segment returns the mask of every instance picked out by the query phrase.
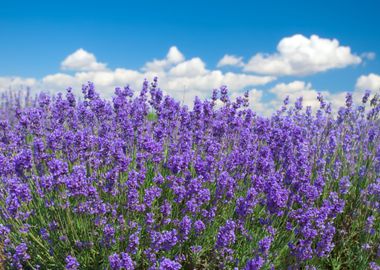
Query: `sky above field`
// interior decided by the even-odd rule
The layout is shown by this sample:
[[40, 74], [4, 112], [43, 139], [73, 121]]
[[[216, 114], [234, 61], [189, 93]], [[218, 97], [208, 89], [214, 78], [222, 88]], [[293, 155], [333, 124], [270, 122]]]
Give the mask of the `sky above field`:
[[336, 105], [342, 105], [346, 91], [353, 92], [358, 99], [364, 89], [380, 90], [380, 23], [379, 19], [380, 1], [373, 0], [355, 1], [252, 1], [109, 1], [0, 1], [0, 89], [5, 90], [10, 88], [14, 91], [22, 86], [30, 85], [34, 91], [42, 90], [51, 92], [64, 91], [70, 85], [79, 93], [82, 84], [92, 80], [103, 97], [111, 97], [115, 86], [131, 85], [135, 90], [139, 90], [145, 77], [149, 80], [158, 75], [161, 89], [189, 105], [196, 95], [202, 98], [209, 97], [213, 88], [227, 84], [233, 98], [248, 89], [254, 107], [257, 111], [268, 112], [280, 104], [288, 94], [293, 101], [302, 95], [306, 105], [317, 106], [315, 99], [317, 92], [321, 92]]

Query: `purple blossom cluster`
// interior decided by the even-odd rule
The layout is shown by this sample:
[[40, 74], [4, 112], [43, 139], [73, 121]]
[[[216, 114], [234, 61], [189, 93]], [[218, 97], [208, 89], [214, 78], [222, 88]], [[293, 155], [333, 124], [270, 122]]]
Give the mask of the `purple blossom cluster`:
[[83, 99], [78, 99], [69, 87], [66, 93], [51, 97], [44, 93], [24, 101], [13, 95], [3, 96], [0, 108], [0, 264], [10, 269], [166, 269], [336, 269], [338, 263], [342, 269], [378, 269], [380, 258], [380, 97], [366, 92], [359, 108], [353, 104], [352, 95], [347, 94], [346, 105], [334, 115], [329, 104], [319, 95], [320, 108], [313, 112], [310, 107], [304, 107], [300, 98], [292, 106], [286, 98], [283, 106], [269, 118], [258, 115], [249, 107], [248, 93], [234, 100], [229, 97], [227, 86], [214, 90], [210, 100], [195, 99], [192, 109], [163, 94], [156, 79], [151, 83], [144, 81], [141, 92], [136, 94], [128, 87], [115, 89], [113, 101], [103, 100], [91, 82], [82, 87]]

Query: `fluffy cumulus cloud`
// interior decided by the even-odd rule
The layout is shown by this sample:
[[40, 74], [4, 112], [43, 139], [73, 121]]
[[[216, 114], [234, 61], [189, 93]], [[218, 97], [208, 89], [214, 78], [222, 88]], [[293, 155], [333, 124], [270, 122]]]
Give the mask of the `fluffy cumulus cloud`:
[[356, 84], [356, 88], [358, 91], [363, 90], [368, 90], [380, 92], [380, 75], [374, 74], [375, 73], [371, 73], [367, 75], [363, 75], [358, 78]]
[[[345, 93], [341, 93], [333, 94], [326, 90], [318, 90], [314, 88], [310, 82], [296, 80], [288, 83], [278, 83], [272, 87], [266, 90], [258, 89], [255, 88], [249, 91], [249, 99], [253, 109], [260, 114], [270, 116], [274, 111], [282, 106], [284, 100], [288, 97], [292, 107], [299, 97], [303, 97], [303, 107], [310, 106], [315, 112], [320, 106], [317, 97], [318, 93], [321, 93], [327, 101], [332, 102], [334, 109], [344, 105], [344, 101]], [[269, 94], [273, 95], [269, 99], [264, 96]], [[238, 96], [238, 93], [231, 96], [234, 98]]]
[[154, 59], [153, 61], [147, 62], [143, 68], [142, 69], [143, 71], [147, 71], [158, 72], [158, 73], [162, 72], [169, 67], [170, 67], [176, 64], [183, 62], [185, 59], [184, 55], [180, 52], [176, 46], [172, 46], [169, 50], [165, 58], [160, 60]]
[[312, 88], [311, 83], [307, 83], [303, 81], [295, 81], [288, 83], [280, 83], [276, 85], [272, 88], [270, 90], [271, 93], [275, 94], [276, 98], [272, 102], [277, 108], [280, 102], [281, 102], [288, 96], [291, 102], [294, 102], [298, 98], [302, 96], [303, 98], [303, 104], [306, 106], [318, 107], [318, 103], [316, 99], [318, 91]]
[[61, 68], [64, 70], [83, 71], [92, 71], [105, 70], [106, 68], [106, 64], [98, 62], [96, 59], [95, 55], [84, 50], [84, 49], [81, 48], [76, 51], [65, 58], [61, 64]]
[[[345, 93], [332, 93], [323, 89], [316, 90], [310, 83], [298, 80], [288, 83], [278, 82], [268, 88], [267, 84], [276, 80], [275, 76], [288, 75], [304, 75], [360, 63], [364, 59], [372, 59], [376, 56], [372, 53], [363, 53], [360, 57], [352, 53], [349, 47], [341, 46], [337, 40], [324, 39], [314, 35], [308, 38], [298, 34], [281, 40], [277, 47], [278, 52], [271, 55], [257, 54], [250, 59], [248, 63], [244, 63], [242, 57], [226, 54], [217, 64], [216, 68], [209, 68], [203, 60], [199, 57], [186, 58], [176, 46], [170, 47], [166, 55], [160, 59], [154, 59], [145, 63], [138, 69], [130, 69], [122, 67], [113, 69], [107, 67], [105, 63], [98, 61], [95, 55], [83, 49], [79, 49], [66, 57], [61, 63], [61, 72], [47, 75], [40, 79], [17, 77], [0, 77], [0, 90], [17, 89], [28, 86], [37, 91], [43, 90], [53, 93], [65, 91], [66, 87], [73, 87], [74, 91], [79, 94], [82, 85], [88, 81], [94, 82], [99, 92], [106, 98], [110, 98], [114, 92], [114, 88], [129, 85], [138, 92], [141, 87], [144, 79], [152, 80], [155, 76], [159, 76], [159, 83], [165, 94], [169, 94], [178, 100], [186, 104], [191, 104], [195, 96], [205, 98], [211, 95], [212, 90], [226, 84], [230, 90], [231, 97], [235, 98], [246, 90], [250, 90], [250, 101], [254, 109], [260, 113], [268, 115], [281, 105], [283, 101], [288, 95], [292, 103], [302, 95], [305, 106], [316, 108], [320, 105], [316, 99], [318, 91], [322, 93], [335, 107], [343, 105]], [[354, 91], [354, 96], [358, 99], [365, 89], [380, 90], [380, 76], [372, 73], [358, 77]], [[233, 66], [241, 68], [241, 71], [222, 71], [224, 66]]]
[[[270, 115], [273, 111], [273, 109], [268, 102], [265, 102], [263, 98], [265, 94], [265, 91], [254, 88], [249, 90], [248, 89], [250, 107], [257, 113], [264, 115]], [[230, 94], [230, 99], [232, 100], [236, 100], [236, 98], [243, 95], [245, 93], [239, 92], [234, 92]]]
[[[308, 38], [300, 34], [297, 34], [292, 36], [281, 39], [277, 46], [277, 52], [272, 54], [258, 53], [251, 57], [249, 61], [244, 64], [241, 58], [234, 56], [225, 55], [219, 62], [219, 66], [231, 65], [236, 66], [242, 66], [244, 71], [262, 74], [281, 76], [288, 75], [300, 76], [317, 73], [336, 68], [343, 68], [352, 65], [358, 64], [362, 62], [361, 57], [352, 53], [350, 47], [340, 45], [339, 41], [335, 39], [322, 38], [314, 34]], [[374, 53], [368, 53], [364, 56], [369, 59], [374, 59]]]
[[37, 84], [37, 80], [34, 78], [26, 78], [18, 77], [14, 76], [16, 77], [0, 77], [0, 90], [17, 90], [23, 87], [33, 87]]
[[[152, 80], [155, 76], [159, 77], [160, 86], [167, 93], [187, 104], [191, 103], [196, 95], [202, 98], [210, 96], [213, 88], [217, 88], [223, 85], [228, 85], [231, 90], [236, 91], [254, 86], [266, 84], [276, 79], [274, 76], [259, 76], [250, 74], [229, 72], [223, 72], [220, 70], [207, 68], [205, 63], [200, 57], [194, 57], [187, 60], [177, 47], [172, 46], [163, 59], [155, 59], [146, 63], [139, 70], [123, 68], [109, 69], [105, 64], [100, 62], [96, 59], [95, 55], [82, 49], [76, 51], [68, 56], [62, 61], [61, 66], [62, 72], [47, 75], [39, 80], [30, 81], [20, 78], [16, 79], [21, 83], [23, 82], [27, 85], [31, 85], [38, 90], [47, 90], [51, 92], [63, 91], [70, 86], [79, 93], [82, 84], [88, 81], [92, 81], [104, 97], [108, 98], [112, 96], [115, 87], [129, 85], [136, 90], [140, 89], [144, 79]], [[9, 86], [10, 78], [3, 78], [4, 82], [0, 81], [0, 87]], [[74, 73], [65, 71], [74, 71]]]
[[[259, 108], [263, 114], [269, 114], [280, 107], [286, 97], [289, 97], [289, 102], [294, 103], [299, 97], [303, 97], [303, 106], [310, 106], [314, 111], [320, 107], [320, 103], [317, 99], [318, 93], [321, 93], [325, 100], [331, 103], [333, 111], [337, 111], [339, 107], [344, 106], [347, 93], [346, 91], [334, 92], [322, 89], [315, 89], [310, 82], [306, 82], [297, 80], [289, 83], [278, 83], [268, 91], [275, 95], [270, 101], [265, 103], [259, 98]], [[348, 91], [352, 94], [354, 103], [357, 105], [361, 104], [362, 98], [365, 90], [370, 89], [373, 95], [380, 92], [380, 76], [373, 74], [360, 76], [357, 81], [356, 88], [352, 91]]]
[[226, 54], [222, 59], [221, 58], [217, 64], [217, 67], [230, 66], [243, 67], [244, 65], [243, 59], [242, 57], [238, 57], [233, 55], [230, 55]]
[[272, 88], [269, 91], [275, 95], [275, 98], [269, 104], [274, 108], [278, 108], [286, 97], [289, 97], [289, 102], [294, 103], [299, 97], [303, 97], [303, 106], [311, 106], [314, 110], [319, 108], [320, 105], [317, 99], [318, 93], [321, 93], [327, 101], [331, 102], [335, 108], [344, 105], [344, 98], [347, 93], [336, 93], [334, 94], [326, 90], [318, 90], [314, 88], [310, 82], [306, 82], [297, 80], [289, 83], [281, 83], [277, 84]]

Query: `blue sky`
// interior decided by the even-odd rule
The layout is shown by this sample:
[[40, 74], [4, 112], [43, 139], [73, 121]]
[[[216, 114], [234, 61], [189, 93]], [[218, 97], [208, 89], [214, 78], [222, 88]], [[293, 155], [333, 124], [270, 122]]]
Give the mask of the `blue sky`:
[[[221, 70], [225, 73], [231, 71], [241, 74], [277, 77], [268, 83], [255, 85], [255, 89], [263, 91], [262, 99], [267, 100], [273, 96], [276, 90], [268, 91], [280, 83], [288, 84], [294, 81], [301, 81], [313, 86], [305, 89], [325, 90], [331, 93], [339, 93], [343, 91], [354, 91], [359, 77], [371, 74], [380, 75], [380, 31], [378, 15], [380, 8], [380, 1], [289, 1], [79, 1], [0, 1], [0, 77], [34, 78], [38, 81], [51, 74], [67, 73], [73, 76], [78, 70], [68, 68], [62, 71], [62, 61], [68, 56], [81, 48], [95, 56], [98, 62], [106, 63], [109, 70], [120, 68], [139, 71], [146, 63], [155, 59], [163, 59], [171, 46], [176, 46], [186, 59], [200, 58], [208, 70]], [[340, 46], [350, 47], [350, 56], [355, 55], [360, 58], [360, 63], [354, 59], [336, 65], [327, 63], [327, 67], [320, 70], [311, 68], [307, 74], [300, 74], [299, 70], [284, 75], [277, 72], [263, 72], [256, 67], [252, 68], [227, 66], [216, 66], [225, 54], [242, 58], [245, 66], [253, 56], [259, 53], [275, 56], [277, 46], [282, 39], [300, 34], [308, 40], [313, 34], [324, 40], [337, 40]], [[362, 84], [377, 86], [377, 77], [373, 78]], [[255, 61], [256, 66], [262, 63]]]

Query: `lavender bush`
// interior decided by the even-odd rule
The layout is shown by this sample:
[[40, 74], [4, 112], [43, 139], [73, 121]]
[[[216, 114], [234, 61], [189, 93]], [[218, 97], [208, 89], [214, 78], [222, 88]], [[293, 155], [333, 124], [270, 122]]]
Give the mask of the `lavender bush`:
[[303, 108], [301, 98], [293, 106], [287, 101], [270, 119], [256, 115], [248, 106], [248, 94], [230, 101], [226, 86], [214, 91], [211, 100], [202, 101], [196, 98], [192, 110], [163, 94], [155, 80], [150, 84], [145, 81], [141, 92], [135, 96], [129, 87], [117, 88], [112, 102], [101, 99], [91, 83], [83, 86], [83, 101], [78, 100], [68, 88], [66, 95], [59, 94], [54, 98], [42, 93], [35, 99], [20, 100], [16, 97], [3, 96], [0, 115], [0, 261], [6, 269], [291, 269], [379, 269], [380, 244], [380, 97], [366, 93], [361, 107], [353, 105], [352, 96], [347, 93], [346, 106], [333, 115], [330, 106], [319, 95], [320, 109], [313, 114], [310, 107]]

